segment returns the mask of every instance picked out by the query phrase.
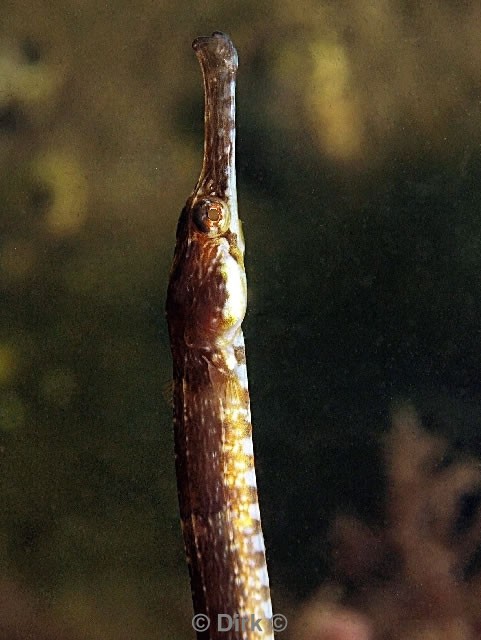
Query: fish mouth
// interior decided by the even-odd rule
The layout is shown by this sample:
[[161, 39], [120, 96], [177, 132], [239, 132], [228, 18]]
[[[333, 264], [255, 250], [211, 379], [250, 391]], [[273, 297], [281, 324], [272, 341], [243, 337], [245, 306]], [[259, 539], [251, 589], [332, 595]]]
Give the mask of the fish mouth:
[[216, 31], [210, 36], [202, 36], [198, 37], [193, 41], [192, 46], [197, 56], [207, 56], [217, 59], [219, 65], [223, 64], [229, 67], [237, 69], [238, 63], [238, 59], [237, 52], [229, 36], [221, 31]]
[[193, 47], [203, 72], [205, 98], [204, 133], [204, 154], [202, 170], [193, 195], [197, 199], [203, 196], [226, 200], [231, 210], [231, 219], [233, 224], [237, 218], [235, 164], [235, 88], [238, 59], [236, 50], [231, 40], [226, 34], [216, 31], [210, 36], [202, 36], [193, 41]]
[[200, 36], [194, 39], [192, 46], [195, 51], [203, 46], [207, 46], [213, 43], [219, 42], [223, 42], [225, 45], [229, 46], [229, 45], [233, 46], [232, 42], [227, 34], [219, 31], [214, 31], [211, 36]]

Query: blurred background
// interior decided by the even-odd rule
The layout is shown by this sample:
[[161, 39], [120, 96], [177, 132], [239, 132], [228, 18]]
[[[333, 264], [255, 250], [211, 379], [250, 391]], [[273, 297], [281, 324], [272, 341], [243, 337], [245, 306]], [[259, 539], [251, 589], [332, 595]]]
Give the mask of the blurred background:
[[481, 5], [474, 0], [421, 3], [408, 0], [314, 0], [203, 2], [57, 0], [0, 0], [0, 567], [4, 601], [27, 602], [32, 620], [44, 615], [85, 639], [192, 638], [190, 596], [177, 509], [169, 387], [171, 360], [164, 316], [164, 302], [178, 215], [197, 178], [202, 158], [203, 100], [200, 70], [190, 45], [193, 38], [220, 29], [231, 36], [239, 51], [238, 110], [238, 187], [247, 248], [249, 307], [245, 325], [261, 506], [276, 609], [293, 610], [323, 582], [330, 568], [326, 531], [335, 514], [346, 511], [369, 521], [382, 520], [385, 484], [379, 446], [394, 402], [410, 399], [458, 445], [480, 453], [481, 361], [481, 146]]

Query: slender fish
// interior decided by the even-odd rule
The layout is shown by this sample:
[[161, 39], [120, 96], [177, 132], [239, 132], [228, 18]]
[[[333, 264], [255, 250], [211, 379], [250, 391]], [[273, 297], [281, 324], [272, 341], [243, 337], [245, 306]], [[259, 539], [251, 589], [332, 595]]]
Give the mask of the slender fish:
[[199, 37], [192, 44], [202, 69], [205, 93], [205, 136], [203, 165], [199, 179], [180, 216], [166, 306], [173, 362], [174, 394], [174, 429], [179, 503], [195, 613], [205, 615], [210, 621], [210, 628], [198, 618], [197, 640], [268, 640], [274, 637], [269, 623], [272, 613], [264, 544], [259, 511], [253, 453], [251, 418], [244, 341], [241, 325], [245, 315], [247, 290], [244, 263], [244, 241], [237, 209], [235, 162], [235, 86], [238, 63], [237, 53], [229, 37], [217, 31], [209, 37]]

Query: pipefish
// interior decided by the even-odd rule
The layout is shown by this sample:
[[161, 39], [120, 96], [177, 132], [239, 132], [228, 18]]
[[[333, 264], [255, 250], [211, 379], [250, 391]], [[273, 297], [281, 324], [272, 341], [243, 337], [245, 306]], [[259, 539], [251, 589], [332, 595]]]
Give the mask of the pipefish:
[[[199, 37], [192, 44], [202, 69], [205, 95], [205, 131], [203, 164], [199, 179], [180, 216], [166, 305], [173, 364], [173, 394], [174, 432], [179, 505], [195, 615], [205, 616], [203, 628], [201, 618], [197, 617], [197, 640], [272, 640], [272, 612], [264, 543], [259, 510], [253, 452], [251, 417], [243, 332], [241, 326], [246, 310], [247, 285], [244, 264], [244, 240], [237, 208], [235, 160], [235, 86], [238, 63], [237, 52], [228, 36], [217, 31], [209, 37]], [[224, 623], [230, 619], [235, 624], [227, 631]], [[221, 615], [224, 630], [217, 627]]]

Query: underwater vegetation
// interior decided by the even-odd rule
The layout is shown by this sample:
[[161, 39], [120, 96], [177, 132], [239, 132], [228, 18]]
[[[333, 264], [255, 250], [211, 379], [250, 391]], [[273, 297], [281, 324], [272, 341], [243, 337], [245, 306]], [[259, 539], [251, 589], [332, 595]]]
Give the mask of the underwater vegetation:
[[325, 584], [304, 608], [297, 621], [292, 637], [301, 640], [320, 638], [326, 640], [476, 640], [481, 632], [481, 468], [480, 459], [453, 451], [448, 440], [425, 430], [414, 408], [407, 405], [394, 411], [392, 428], [384, 442], [384, 460], [388, 485], [383, 522], [375, 528], [350, 515], [338, 515], [330, 526], [332, 582]]

